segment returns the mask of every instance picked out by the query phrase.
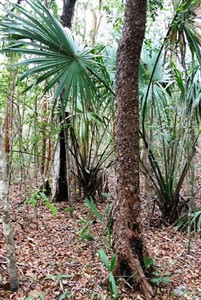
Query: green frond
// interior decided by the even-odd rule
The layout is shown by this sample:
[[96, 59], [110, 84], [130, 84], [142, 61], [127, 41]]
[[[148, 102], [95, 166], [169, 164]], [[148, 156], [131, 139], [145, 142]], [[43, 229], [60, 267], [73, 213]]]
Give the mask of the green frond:
[[[33, 13], [33, 15], [26, 9], [17, 4], [15, 12], [8, 12], [9, 16], [4, 18], [0, 23], [0, 31], [4, 34], [4, 39], [9, 45], [1, 49], [1, 53], [13, 52], [14, 53], [21, 53], [28, 56], [28, 58], [14, 66], [28, 66], [28, 68], [21, 77], [21, 80], [33, 75], [39, 76], [35, 84], [37, 85], [43, 82], [48, 82], [45, 87], [45, 92], [55, 87], [55, 103], [61, 95], [63, 110], [65, 108], [70, 98], [72, 98], [75, 104], [79, 97], [82, 103], [90, 102], [96, 93], [94, 83], [88, 71], [94, 68], [95, 62], [95, 56], [89, 48], [79, 45], [76, 39], [72, 35], [68, 28], [63, 28], [61, 24], [53, 17], [45, 6], [38, 0], [26, 1]], [[65, 90], [64, 94], [61, 93]]]

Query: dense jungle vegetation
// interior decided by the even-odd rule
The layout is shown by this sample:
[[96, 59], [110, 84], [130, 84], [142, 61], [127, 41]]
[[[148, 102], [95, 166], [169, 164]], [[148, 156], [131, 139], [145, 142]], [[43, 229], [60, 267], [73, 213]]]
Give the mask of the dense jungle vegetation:
[[201, 141], [200, 137], [201, 103], [201, 0], [62, 0], [12, 0], [0, 2], [0, 35], [1, 39], [0, 98], [0, 226], [0, 299], [32, 300], [37, 299], [55, 300], [70, 299], [201, 299], [201, 270]]

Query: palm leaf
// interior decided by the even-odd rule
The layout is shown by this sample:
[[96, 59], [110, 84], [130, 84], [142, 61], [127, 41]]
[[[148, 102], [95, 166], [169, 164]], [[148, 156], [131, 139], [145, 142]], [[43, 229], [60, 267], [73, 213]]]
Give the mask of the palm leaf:
[[180, 48], [181, 52], [185, 55], [186, 51], [186, 43], [189, 48], [192, 54], [192, 58], [196, 57], [201, 65], [201, 35], [199, 31], [196, 27], [194, 20], [195, 16], [195, 11], [198, 6], [200, 6], [201, 2], [200, 0], [187, 0], [183, 1], [179, 0], [175, 0], [173, 4], [175, 12], [176, 17], [172, 25], [172, 29], [169, 34], [172, 45], [176, 45], [180, 44]]
[[54, 18], [43, 4], [38, 0], [28, 0], [27, 3], [32, 10], [34, 16], [26, 9], [16, 4], [16, 12], [8, 12], [9, 16], [4, 18], [0, 23], [0, 31], [3, 32], [5, 41], [9, 42], [9, 46], [5, 46], [1, 51], [3, 53], [11, 52], [16, 53], [21, 53], [30, 57], [14, 66], [25, 65], [29, 67], [21, 77], [21, 80], [33, 75], [38, 75], [35, 85], [41, 84], [43, 82], [48, 82], [45, 87], [44, 92], [48, 91], [57, 85], [54, 97], [56, 102], [65, 88], [65, 92], [62, 98], [62, 107], [64, 110], [68, 102], [71, 97], [75, 106], [78, 98], [80, 98], [81, 103], [90, 102], [95, 94], [95, 86], [93, 80], [89, 74], [89, 70], [93, 70], [95, 64], [94, 55], [89, 48], [79, 45], [75, 39], [73, 38], [69, 29], [65, 28]]

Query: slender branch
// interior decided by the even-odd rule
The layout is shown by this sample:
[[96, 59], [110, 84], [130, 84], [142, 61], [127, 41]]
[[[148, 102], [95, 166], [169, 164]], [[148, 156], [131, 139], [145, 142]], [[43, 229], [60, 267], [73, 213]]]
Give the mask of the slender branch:
[[174, 23], [178, 14], [178, 12], [176, 12], [170, 25], [165, 37], [158, 54], [155, 62], [153, 68], [150, 78], [148, 86], [146, 93], [145, 98], [143, 109], [142, 116], [143, 116], [142, 125], [142, 130], [144, 137], [145, 135], [145, 113], [147, 100], [153, 78], [157, 65], [166, 42], [171, 32], [172, 26]]
[[103, 80], [94, 72], [89, 68], [87, 66], [87, 70], [97, 78], [106, 88], [110, 91], [113, 96], [115, 96], [115, 92], [108, 86], [110, 85], [106, 85], [108, 84]]

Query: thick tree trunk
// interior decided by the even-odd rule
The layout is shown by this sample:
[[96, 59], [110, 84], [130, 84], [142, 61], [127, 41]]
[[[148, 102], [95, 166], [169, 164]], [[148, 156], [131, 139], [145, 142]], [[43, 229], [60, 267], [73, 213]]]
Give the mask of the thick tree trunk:
[[18, 288], [18, 280], [16, 262], [15, 251], [14, 242], [11, 225], [10, 214], [9, 192], [8, 185], [7, 171], [6, 160], [6, 156], [3, 145], [3, 137], [2, 128], [0, 128], [0, 197], [3, 211], [2, 216], [3, 230], [6, 242], [7, 249], [8, 271], [9, 278], [10, 282], [10, 290], [15, 292]]
[[122, 37], [118, 47], [117, 58], [116, 89], [116, 102], [117, 106], [116, 125], [116, 153], [117, 157], [116, 166], [117, 185], [116, 196], [116, 203], [113, 212], [113, 248], [118, 257], [118, 262], [116, 270], [116, 274], [126, 276], [135, 289], [141, 290], [147, 299], [151, 299], [152, 295], [152, 289], [144, 274], [142, 267], [144, 263], [145, 250], [142, 238], [140, 220], [139, 178], [139, 112], [138, 89], [138, 69], [141, 49], [144, 36], [146, 17], [146, 0], [126, 0], [125, 24], [123, 28]]

